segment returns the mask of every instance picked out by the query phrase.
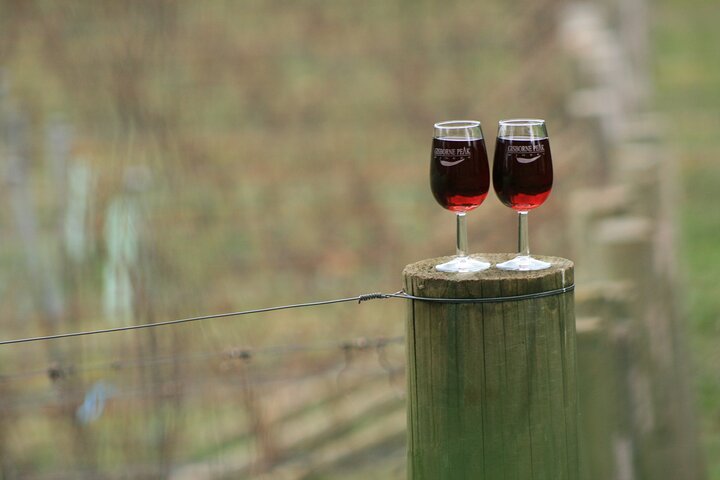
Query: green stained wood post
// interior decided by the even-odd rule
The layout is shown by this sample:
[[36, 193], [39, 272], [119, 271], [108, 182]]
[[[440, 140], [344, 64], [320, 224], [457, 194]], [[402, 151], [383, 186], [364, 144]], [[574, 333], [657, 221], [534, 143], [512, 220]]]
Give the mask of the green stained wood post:
[[[578, 427], [574, 299], [572, 291], [547, 297], [492, 303], [441, 303], [416, 300], [409, 302], [407, 319], [408, 409], [408, 480], [577, 480], [579, 476], [577, 431]], [[407, 266], [403, 273], [406, 292], [414, 296], [438, 298], [483, 298], [520, 295], [555, 290], [574, 283], [574, 273], [572, 261], [555, 257], [538, 257], [553, 264], [550, 269], [532, 272], [509, 272], [493, 268], [473, 274], [446, 274], [433, 269], [442, 259], [424, 260]], [[508, 254], [483, 254], [484, 258], [495, 264], [510, 258]]]

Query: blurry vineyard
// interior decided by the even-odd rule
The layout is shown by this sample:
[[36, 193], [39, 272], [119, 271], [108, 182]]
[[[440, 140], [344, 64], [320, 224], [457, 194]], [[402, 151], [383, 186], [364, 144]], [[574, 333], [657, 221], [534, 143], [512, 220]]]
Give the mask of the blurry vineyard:
[[[433, 122], [466, 117], [482, 121], [490, 152], [497, 119], [521, 116], [548, 119], [557, 181], [549, 202], [532, 214], [531, 233], [534, 252], [596, 260], [567, 219], [581, 217], [570, 195], [589, 186], [613, 187], [614, 121], [644, 110], [647, 99], [636, 91], [621, 93], [636, 102], [612, 112], [597, 111], [598, 99], [574, 93], [584, 83], [606, 81], [582, 68], [582, 35], [568, 27], [568, 3], [555, 0], [504, 2], [371, 0], [366, 2], [174, 0], [84, 1], [0, 0], [0, 147], [3, 208], [0, 212], [0, 319], [3, 339], [83, 329], [101, 328], [398, 289], [403, 266], [419, 259], [453, 253], [453, 216], [433, 202], [427, 176]], [[191, 478], [323, 479], [404, 478], [405, 433], [403, 325], [404, 304], [399, 300], [281, 312], [129, 333], [0, 347], [0, 470], [4, 479]], [[514, 251], [515, 215], [491, 197], [468, 217], [472, 251]], [[628, 74], [639, 82], [645, 81], [646, 66]]]

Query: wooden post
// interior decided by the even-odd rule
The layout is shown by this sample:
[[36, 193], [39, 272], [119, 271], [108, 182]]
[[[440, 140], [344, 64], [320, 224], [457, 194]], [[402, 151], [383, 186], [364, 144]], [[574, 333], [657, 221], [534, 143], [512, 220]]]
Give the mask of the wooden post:
[[[546, 297], [495, 303], [441, 303], [416, 300], [409, 303], [407, 319], [408, 395], [408, 480], [518, 479], [551, 480], [576, 480], [578, 476], [576, 352], [573, 293], [568, 292]], [[474, 274], [448, 274], [435, 271], [433, 266], [443, 259], [424, 260], [407, 266], [403, 272], [406, 292], [419, 297], [450, 298], [484, 298], [519, 295], [548, 291], [571, 285], [574, 281], [573, 262], [555, 257], [538, 257], [553, 264], [550, 269], [533, 272], [508, 272], [494, 268]], [[494, 264], [511, 258], [506, 254], [484, 254], [485, 258]]]

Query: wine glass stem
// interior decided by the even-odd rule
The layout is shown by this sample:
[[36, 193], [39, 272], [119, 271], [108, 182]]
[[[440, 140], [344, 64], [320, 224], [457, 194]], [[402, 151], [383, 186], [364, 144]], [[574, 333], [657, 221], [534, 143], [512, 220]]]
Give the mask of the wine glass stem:
[[518, 231], [518, 247], [519, 255], [524, 256], [530, 256], [529, 242], [528, 233], [528, 211], [519, 211], [518, 214], [519, 214]]
[[466, 212], [457, 212], [456, 215], [457, 226], [456, 230], [457, 234], [456, 253], [457, 257], [465, 257], [467, 250], [467, 237], [466, 216]]

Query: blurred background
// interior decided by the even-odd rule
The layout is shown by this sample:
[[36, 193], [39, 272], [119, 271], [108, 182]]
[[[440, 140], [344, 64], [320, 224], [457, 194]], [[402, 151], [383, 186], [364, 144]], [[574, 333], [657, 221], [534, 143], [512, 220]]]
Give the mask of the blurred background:
[[[454, 253], [454, 218], [433, 201], [427, 176], [433, 122], [466, 117], [482, 121], [491, 156], [498, 119], [522, 116], [547, 118], [555, 166], [555, 187], [548, 201], [530, 215], [531, 242], [534, 253], [568, 257], [576, 262], [579, 366], [583, 479], [720, 479], [720, 212], [711, 202], [720, 180], [716, 131], [720, 128], [720, 4], [709, 0], [510, 0], [225, 1], [157, 0], [0, 0], [0, 339], [118, 326], [400, 289], [402, 267], [417, 260]], [[338, 479], [405, 477], [404, 304], [398, 299], [288, 311], [107, 335], [0, 346], [0, 472], [3, 479]], [[515, 250], [515, 215], [492, 195], [468, 216], [471, 251], [507, 252]]]

